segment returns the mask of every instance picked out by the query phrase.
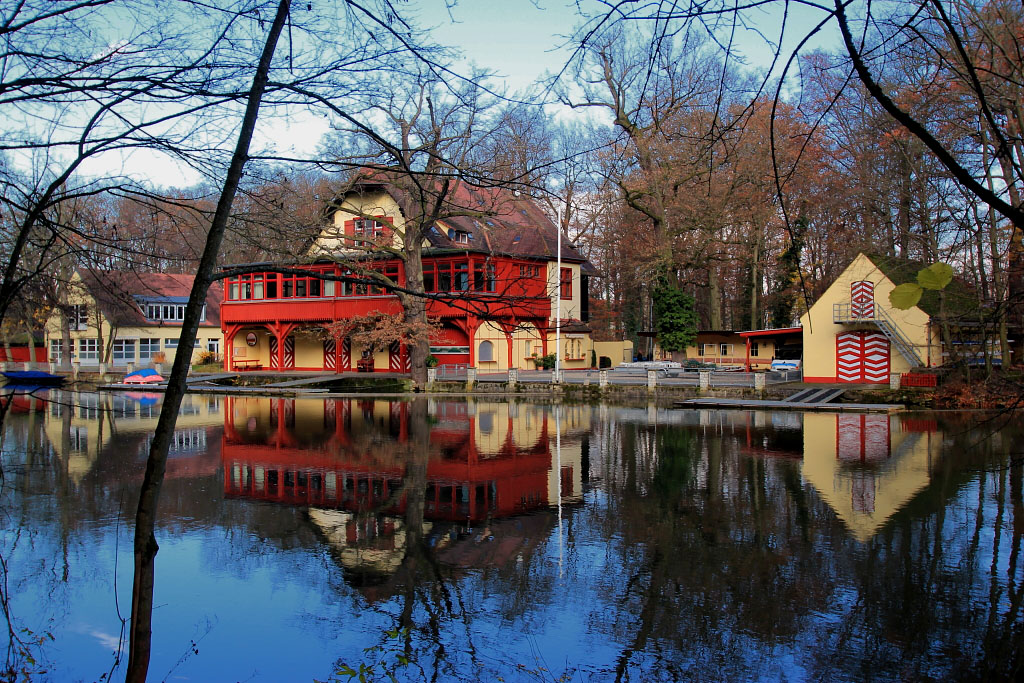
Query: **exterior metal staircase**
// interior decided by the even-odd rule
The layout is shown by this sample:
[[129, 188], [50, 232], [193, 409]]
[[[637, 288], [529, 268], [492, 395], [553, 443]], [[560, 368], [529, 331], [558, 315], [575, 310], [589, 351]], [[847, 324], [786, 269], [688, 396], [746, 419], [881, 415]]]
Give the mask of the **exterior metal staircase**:
[[834, 303], [833, 310], [833, 321], [838, 324], [847, 323], [873, 323], [889, 340], [911, 367], [920, 367], [924, 365], [914, 346], [902, 332], [897, 324], [883, 307], [879, 306], [876, 301], [872, 307], [870, 315], [854, 315], [853, 303]]

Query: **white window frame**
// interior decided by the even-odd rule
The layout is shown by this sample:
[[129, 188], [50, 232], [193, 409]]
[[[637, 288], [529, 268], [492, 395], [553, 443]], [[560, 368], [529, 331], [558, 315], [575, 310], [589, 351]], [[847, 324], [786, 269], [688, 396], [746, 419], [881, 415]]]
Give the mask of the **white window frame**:
[[[154, 322], [183, 322], [185, 313], [186, 304], [181, 304], [166, 302], [154, 301], [145, 303], [144, 313], [147, 320]], [[206, 322], [206, 305], [204, 302], [200, 316], [200, 322]]]
[[[140, 361], [145, 361], [152, 360], [154, 355], [161, 352], [161, 340], [158, 338], [141, 338], [138, 340], [139, 344], [139, 353], [138, 357]], [[146, 355], [143, 354], [143, 348], [144, 344], [146, 348]]]
[[[62, 362], [63, 343], [63, 339], [50, 339], [50, 347], [49, 351], [50, 355], [50, 360], [53, 362], [58, 363]], [[71, 344], [71, 357], [74, 358], [74, 342], [72, 339]]]
[[[137, 338], [116, 338], [113, 343], [112, 350], [112, 362], [117, 363], [120, 361], [124, 363], [136, 361], [136, 354]], [[130, 346], [131, 352], [130, 356], [125, 355], [125, 345]]]
[[99, 363], [99, 349], [98, 340], [94, 338], [80, 338], [78, 341], [78, 358], [79, 362], [87, 364]]
[[88, 304], [73, 304], [69, 306], [68, 317], [69, 329], [75, 331], [83, 331], [88, 329], [88, 317], [89, 311]]

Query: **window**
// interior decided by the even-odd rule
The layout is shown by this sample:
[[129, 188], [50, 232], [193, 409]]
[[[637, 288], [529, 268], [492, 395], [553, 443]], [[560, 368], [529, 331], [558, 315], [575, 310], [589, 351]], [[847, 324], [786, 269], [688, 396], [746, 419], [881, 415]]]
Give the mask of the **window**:
[[63, 357], [63, 344], [61, 339], [50, 339], [50, 360], [53, 362], [58, 363], [62, 361]]
[[469, 244], [471, 237], [471, 233], [457, 230], [449, 230], [448, 235], [452, 241], [458, 244]]
[[714, 356], [718, 355], [719, 346], [716, 344], [701, 344], [702, 350], [701, 355], [706, 356]]
[[436, 292], [436, 268], [434, 263], [423, 263], [423, 274], [424, 292]]
[[733, 356], [733, 344], [729, 344], [721, 343], [720, 346], [720, 355], [724, 357]]
[[[441, 262], [424, 264], [424, 292], [470, 291], [470, 273], [468, 261], [443, 261]], [[481, 287], [485, 288], [489, 286], [488, 279], [494, 279], [494, 267], [485, 268], [480, 264], [479, 282]], [[474, 278], [478, 277], [474, 273]]]
[[560, 285], [560, 298], [564, 300], [567, 299], [572, 299], [572, 268], [561, 268]]
[[494, 362], [493, 351], [493, 345], [491, 341], [484, 340], [479, 344], [478, 360], [482, 362]]
[[759, 342], [751, 342], [750, 347], [750, 353], [751, 357], [759, 357]]
[[99, 357], [98, 352], [98, 343], [96, 339], [78, 339], [79, 354], [78, 355], [80, 362], [86, 363], [93, 362], [97, 362]]
[[[145, 304], [144, 310], [147, 319], [156, 322], [179, 322], [184, 321], [186, 305], [182, 304], [167, 302], [150, 302]], [[205, 321], [206, 317], [206, 307], [204, 303], [200, 316], [200, 321]], [[238, 298], [236, 293], [234, 298]]]
[[219, 354], [220, 350], [219, 339], [214, 338], [210, 338], [207, 342], [207, 351], [212, 353]]
[[88, 437], [88, 428], [85, 426], [72, 426], [70, 430], [69, 449], [72, 451], [87, 451]]
[[352, 230], [352, 234], [356, 239], [352, 242], [357, 246], [372, 246], [371, 240], [376, 241], [380, 236], [384, 234], [385, 227], [382, 223], [370, 219], [360, 218], [353, 221]]
[[88, 306], [85, 304], [76, 304], [68, 307], [68, 322], [70, 330], [86, 330], [88, 326]]
[[165, 349], [176, 349], [178, 345], [178, 338], [166, 338], [164, 341], [164, 345]]
[[112, 358], [115, 363], [121, 362], [123, 363], [135, 361], [135, 339], [115, 339], [113, 346]]
[[496, 292], [496, 273], [494, 264], [474, 263], [474, 273], [473, 290], [479, 292]]
[[535, 265], [519, 265], [519, 271], [520, 277], [527, 278], [534, 278], [538, 277], [539, 273], [539, 266]]
[[139, 361], [151, 360], [161, 349], [159, 338], [141, 338], [139, 341]]

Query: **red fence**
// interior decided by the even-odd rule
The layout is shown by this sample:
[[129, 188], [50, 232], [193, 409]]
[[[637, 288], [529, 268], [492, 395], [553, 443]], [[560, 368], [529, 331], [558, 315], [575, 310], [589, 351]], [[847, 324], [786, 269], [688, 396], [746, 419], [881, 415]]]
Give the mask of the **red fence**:
[[[30, 353], [27, 345], [20, 345], [12, 344], [10, 348], [11, 352], [11, 358], [7, 358], [5, 350], [0, 344], [0, 361], [25, 362], [29, 360]], [[35, 362], [45, 363], [47, 360], [46, 348], [41, 344], [35, 347]]]
[[931, 387], [933, 388], [937, 386], [937, 376], [933, 374], [913, 373], [905, 373], [901, 375], [901, 387]]

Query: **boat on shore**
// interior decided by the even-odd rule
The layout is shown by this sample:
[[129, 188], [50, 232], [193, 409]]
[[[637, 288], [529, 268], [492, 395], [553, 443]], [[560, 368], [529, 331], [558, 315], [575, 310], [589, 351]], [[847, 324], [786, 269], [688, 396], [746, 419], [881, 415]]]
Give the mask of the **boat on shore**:
[[23, 371], [4, 371], [0, 373], [6, 380], [7, 384], [22, 385], [47, 386], [59, 386], [63, 384], [65, 380], [63, 376], [50, 373], [45, 371], [33, 370], [27, 370]]

